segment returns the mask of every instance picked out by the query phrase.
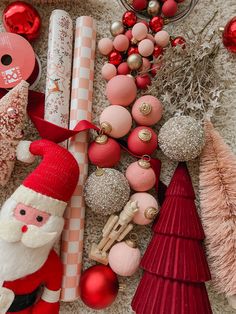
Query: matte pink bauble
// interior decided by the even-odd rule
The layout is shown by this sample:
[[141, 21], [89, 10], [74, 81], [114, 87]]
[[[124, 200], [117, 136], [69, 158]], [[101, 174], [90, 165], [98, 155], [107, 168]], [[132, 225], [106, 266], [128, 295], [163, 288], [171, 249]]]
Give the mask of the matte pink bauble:
[[143, 57], [147, 57], [151, 56], [154, 50], [154, 43], [149, 39], [144, 39], [138, 44], [138, 48], [139, 54], [143, 56]]
[[126, 35], [122, 34], [119, 35], [114, 38], [113, 44], [114, 48], [118, 51], [123, 52], [127, 50], [129, 46], [129, 40]]
[[150, 61], [146, 58], [142, 58], [143, 63], [140, 69], [140, 73], [141, 72], [145, 73], [143, 72], [149, 72], [147, 71], [151, 68], [151, 64]]
[[152, 222], [155, 218], [159, 210], [158, 204], [156, 200], [151, 194], [147, 193], [136, 193], [131, 196], [130, 200], [135, 201], [139, 202], [138, 203], [139, 210], [138, 211], [135, 215], [133, 219], [133, 222], [139, 225], [146, 225]]
[[170, 36], [168, 32], [163, 30], [160, 31], [155, 34], [155, 40], [156, 44], [164, 48], [165, 47], [169, 44], [170, 38]]
[[125, 75], [118, 75], [114, 77], [108, 82], [106, 89], [106, 95], [110, 103], [113, 105], [129, 106], [135, 99], [137, 95], [137, 88], [133, 79]]
[[99, 167], [104, 168], [109, 168], [113, 167], [120, 161], [121, 155], [121, 150], [120, 146], [117, 142], [117, 141], [111, 138], [109, 138], [105, 135], [99, 135], [89, 146], [88, 152], [88, 156], [91, 163]]
[[130, 42], [132, 38], [133, 38], [132, 31], [131, 29], [130, 29], [125, 32], [125, 36], [127, 37]]
[[113, 246], [110, 251], [108, 256], [109, 264], [109, 265], [113, 271], [117, 274], [121, 276], [131, 276], [138, 270], [141, 258], [141, 254], [139, 249], [136, 246], [135, 248], [133, 243], [134, 242], [128, 241], [118, 243]]
[[113, 43], [111, 39], [107, 38], [102, 38], [98, 43], [98, 48], [99, 52], [103, 55], [109, 55], [113, 48]]
[[128, 62], [123, 62], [118, 66], [117, 71], [119, 75], [126, 75], [130, 73], [130, 69], [127, 63]]
[[158, 143], [157, 139], [157, 135], [151, 128], [144, 126], [139, 126], [141, 127], [136, 127], [131, 133], [128, 138], [128, 142], [127, 140], [129, 150], [134, 154], [140, 156], [146, 155], [150, 155], [156, 150]]
[[127, 179], [132, 190], [140, 192], [148, 191], [154, 187], [156, 180], [156, 176], [154, 171], [151, 167], [149, 162], [141, 159], [140, 161], [137, 161], [130, 164], [127, 169], [125, 175]]
[[127, 109], [121, 106], [116, 105], [112, 105], [104, 109], [104, 110], [100, 116], [100, 124], [105, 133], [110, 135], [111, 137], [118, 138], [125, 136], [130, 130], [132, 125], [132, 119], [131, 115]]
[[148, 33], [148, 29], [146, 25], [144, 23], [140, 22], [138, 23], [137, 23], [133, 26], [132, 30], [132, 34], [135, 39], [139, 41], [142, 41], [140, 40], [145, 39]]
[[145, 95], [136, 100], [132, 108], [132, 114], [133, 118], [136, 122], [136, 123], [140, 125], [151, 126], [155, 124], [161, 119], [163, 112], [163, 107], [161, 103], [156, 97], [149, 95]]
[[116, 65], [114, 65], [110, 63], [106, 63], [102, 68], [102, 76], [105, 80], [109, 81], [112, 78], [117, 75], [117, 70], [115, 66]]
[[162, 7], [162, 12], [164, 16], [169, 17], [173, 17], [177, 12], [178, 8], [178, 4], [173, 0], [168, 0], [166, 1], [165, 1]]

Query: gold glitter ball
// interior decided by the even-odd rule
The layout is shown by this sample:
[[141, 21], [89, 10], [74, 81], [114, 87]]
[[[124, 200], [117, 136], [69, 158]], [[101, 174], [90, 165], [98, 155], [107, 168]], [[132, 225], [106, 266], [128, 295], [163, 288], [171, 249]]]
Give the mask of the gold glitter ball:
[[128, 201], [130, 196], [130, 188], [127, 180], [124, 175], [120, 172], [114, 169], [108, 168], [103, 168], [104, 174], [98, 177], [95, 172], [90, 175], [87, 180], [85, 186], [84, 195], [85, 193], [85, 201], [88, 207], [93, 211], [102, 215], [109, 215], [116, 212], [121, 211], [125, 205]]
[[201, 152], [205, 142], [204, 130], [199, 122], [193, 118], [188, 116], [178, 116], [170, 119], [164, 124], [160, 130], [159, 135], [159, 146], [165, 155], [172, 160], [177, 161], [185, 161], [192, 160], [199, 156]]

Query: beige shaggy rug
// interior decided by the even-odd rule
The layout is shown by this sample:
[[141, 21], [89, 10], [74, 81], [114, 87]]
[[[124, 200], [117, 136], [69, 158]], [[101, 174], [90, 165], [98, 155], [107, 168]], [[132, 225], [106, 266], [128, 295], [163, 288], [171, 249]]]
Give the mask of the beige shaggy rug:
[[[39, 40], [35, 42], [34, 47], [42, 63], [43, 69], [43, 73], [37, 90], [44, 91], [46, 67], [47, 42], [49, 17], [52, 10], [56, 8], [66, 9], [74, 19], [81, 15], [91, 15], [96, 19], [98, 28], [98, 39], [104, 36], [109, 36], [109, 24], [113, 21], [119, 19], [124, 11], [119, 5], [116, 0], [77, 0], [77, 4], [57, 5], [36, 5], [41, 14], [43, 23], [42, 34]], [[221, 75], [226, 77], [229, 81], [228, 87], [224, 94], [222, 101], [222, 108], [213, 121], [215, 125], [235, 153], [236, 153], [236, 135], [235, 137], [236, 123], [236, 57], [230, 56], [222, 46], [217, 61], [217, 66]], [[220, 26], [225, 25], [229, 18], [236, 15], [236, 0], [199, 0], [199, 2], [190, 16], [180, 23], [170, 26], [172, 34], [184, 35], [188, 30], [190, 25], [194, 30], [200, 30], [210, 18], [215, 11], [219, 11], [214, 21], [211, 25], [216, 29]], [[131, 309], [130, 304], [141, 275], [141, 270], [134, 277], [125, 279], [121, 278], [120, 282], [126, 284], [126, 291], [120, 292], [116, 301], [111, 307], [106, 310], [100, 311], [100, 313], [119, 314], [124, 314], [133, 313]], [[88, 251], [92, 242], [99, 240], [104, 222], [104, 218], [94, 214], [87, 209], [85, 237], [84, 258], [84, 267], [85, 269], [94, 263], [88, 260]], [[102, 110], [109, 104], [104, 95], [105, 84], [101, 79], [100, 69], [105, 60], [97, 54], [93, 110], [95, 123]], [[0, 191], [0, 204], [9, 196], [33, 167], [27, 167], [17, 162], [14, 173], [9, 183], [6, 188]], [[228, 305], [223, 295], [218, 295], [209, 284], [209, 294], [214, 314], [231, 314], [236, 313]], [[79, 313], [83, 314], [96, 313], [96, 311], [90, 309], [85, 306], [79, 301], [62, 305], [60, 313], [65, 314]], [[163, 162], [162, 173], [161, 177], [164, 182], [168, 184], [176, 164], [169, 161], [160, 153], [159, 156]], [[136, 228], [137, 233], [140, 235], [140, 247], [144, 252], [151, 235], [150, 226], [143, 228]], [[198, 186], [198, 160], [188, 164], [196, 191]], [[31, 140], [37, 137], [37, 133], [31, 124], [29, 123], [25, 132], [26, 138]], [[122, 171], [130, 161], [125, 155], [120, 165]], [[5, 6], [8, 1], [0, 0], [0, 12], [2, 12]]]

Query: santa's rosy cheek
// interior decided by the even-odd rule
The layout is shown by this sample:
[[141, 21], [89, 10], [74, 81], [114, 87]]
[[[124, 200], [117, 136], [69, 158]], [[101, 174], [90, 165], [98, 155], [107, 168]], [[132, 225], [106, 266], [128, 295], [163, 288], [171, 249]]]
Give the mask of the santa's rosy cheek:
[[14, 213], [14, 217], [18, 220], [28, 225], [34, 225], [39, 227], [45, 224], [48, 220], [50, 216], [50, 215], [44, 212], [34, 208], [30, 206], [27, 206], [23, 204], [19, 203], [15, 209]]

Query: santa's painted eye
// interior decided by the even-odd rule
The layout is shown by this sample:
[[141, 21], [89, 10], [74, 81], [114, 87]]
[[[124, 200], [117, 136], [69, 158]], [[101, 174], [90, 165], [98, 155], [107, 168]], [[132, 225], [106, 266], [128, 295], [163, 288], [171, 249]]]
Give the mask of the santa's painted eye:
[[20, 215], [24, 216], [26, 213], [27, 212], [23, 209], [20, 210]]
[[43, 221], [43, 217], [41, 216], [37, 216], [36, 220], [39, 222], [42, 222]]

